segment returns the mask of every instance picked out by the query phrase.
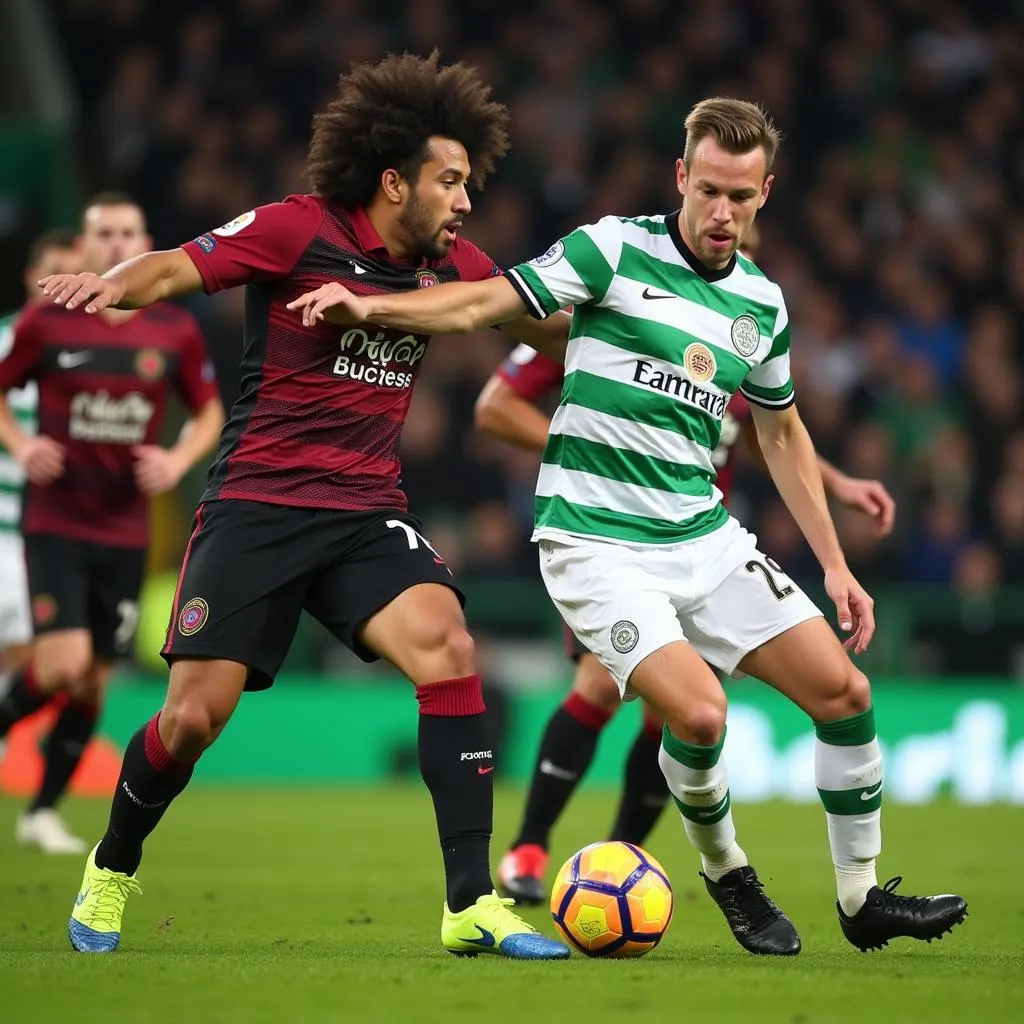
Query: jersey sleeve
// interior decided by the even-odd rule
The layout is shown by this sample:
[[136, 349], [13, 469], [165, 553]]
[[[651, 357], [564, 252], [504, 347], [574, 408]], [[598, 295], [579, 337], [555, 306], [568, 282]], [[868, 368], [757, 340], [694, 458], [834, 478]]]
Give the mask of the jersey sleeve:
[[9, 332], [6, 337], [0, 336], [0, 393], [24, 386], [28, 381], [36, 378], [43, 351], [42, 335], [38, 325], [38, 317], [33, 315], [31, 310], [20, 317], [14, 325], [7, 325], [4, 330]]
[[195, 318], [189, 314], [182, 347], [175, 384], [178, 393], [187, 407], [195, 413], [219, 393], [212, 362], [209, 358], [201, 331]]
[[303, 253], [320, 228], [324, 215], [323, 207], [314, 196], [291, 196], [282, 202], [265, 205], [244, 213], [225, 224], [186, 243], [181, 247], [191, 258], [202, 276], [205, 292], [210, 293], [248, 283], [258, 283], [287, 276], [294, 268]]
[[541, 256], [512, 268], [505, 275], [519, 294], [532, 316], [542, 319], [567, 306], [602, 301], [611, 285], [622, 249], [622, 225], [617, 217], [605, 217], [596, 223], [583, 226], [557, 241]]
[[750, 370], [740, 386], [740, 393], [750, 402], [769, 409], [783, 409], [793, 404], [795, 397], [790, 364], [790, 326], [786, 308], [783, 303], [779, 308], [770, 350], [765, 360]]
[[477, 281], [501, 275], [502, 270], [486, 253], [473, 243], [460, 239], [451, 250], [452, 260], [459, 272], [460, 280], [467, 281]]
[[519, 344], [510, 354], [497, 370], [497, 375], [519, 397], [532, 403], [551, 390], [561, 385], [564, 373], [564, 366], [525, 344]]

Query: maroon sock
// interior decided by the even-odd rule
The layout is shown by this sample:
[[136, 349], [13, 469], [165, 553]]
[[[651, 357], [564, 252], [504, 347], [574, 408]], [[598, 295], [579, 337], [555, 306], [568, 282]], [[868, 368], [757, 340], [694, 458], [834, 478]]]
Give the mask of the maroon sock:
[[420, 711], [418, 741], [420, 771], [432, 797], [445, 870], [447, 903], [452, 912], [458, 912], [493, 890], [489, 867], [489, 850], [493, 812], [493, 756], [487, 726], [480, 677], [475, 675], [417, 686], [416, 693]]
[[135, 873], [141, 860], [143, 842], [155, 828], [172, 800], [184, 790], [193, 773], [195, 763], [178, 761], [165, 748], [158, 731], [159, 713], [134, 734], [127, 745], [111, 808], [108, 827], [96, 853], [97, 866], [131, 875]]

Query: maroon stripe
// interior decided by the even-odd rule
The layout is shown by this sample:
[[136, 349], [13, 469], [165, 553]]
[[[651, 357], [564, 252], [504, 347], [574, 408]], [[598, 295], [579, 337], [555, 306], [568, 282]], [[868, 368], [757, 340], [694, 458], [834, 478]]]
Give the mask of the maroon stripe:
[[[326, 376], [323, 371], [306, 372], [282, 370], [269, 361], [264, 368], [260, 394], [257, 400], [257, 410], [265, 397], [290, 406], [290, 416], [295, 417], [327, 407], [342, 410], [354, 410], [366, 415], [390, 415], [396, 419], [403, 419], [411, 399], [412, 387], [398, 388], [380, 387], [344, 377]], [[410, 368], [403, 363], [400, 372], [411, 372]]]
[[417, 686], [416, 693], [420, 714], [434, 716], [460, 717], [485, 713], [486, 709], [482, 694], [482, 682], [479, 674], [466, 677], [439, 681]]
[[189, 538], [185, 551], [177, 583], [172, 606], [172, 612], [166, 641], [161, 653], [166, 655], [170, 650], [179, 612], [179, 606], [182, 586], [194, 540], [202, 527], [204, 504], [200, 504], [196, 511], [196, 524]]
[[233, 464], [239, 462], [258, 463], [271, 471], [301, 468], [310, 477], [338, 474], [354, 474], [380, 477], [385, 479], [397, 476], [400, 466], [398, 459], [383, 459], [371, 454], [326, 445], [305, 443], [301, 440], [264, 437], [248, 431], [242, 438], [232, 457]]
[[601, 730], [611, 718], [611, 713], [600, 708], [590, 702], [576, 692], [570, 692], [562, 706], [571, 717], [587, 728], [596, 732]]

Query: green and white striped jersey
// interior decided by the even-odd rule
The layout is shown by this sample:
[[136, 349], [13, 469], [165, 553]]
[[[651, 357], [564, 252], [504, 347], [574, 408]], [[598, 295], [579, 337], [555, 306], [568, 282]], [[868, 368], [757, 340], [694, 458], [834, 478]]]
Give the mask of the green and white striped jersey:
[[[21, 468], [2, 446], [0, 446], [0, 534], [17, 533], [20, 529], [21, 497], [25, 479]], [[23, 388], [10, 391], [6, 394], [7, 401], [21, 429], [27, 433], [34, 434], [37, 428], [38, 389], [35, 382], [30, 382]], [[14, 329], [19, 313], [15, 312], [0, 317], [0, 359], [5, 358], [13, 344]]]
[[539, 257], [506, 273], [533, 315], [541, 318], [572, 304], [573, 312], [562, 395], [553, 420], [538, 480], [534, 539], [564, 535], [598, 537], [644, 545], [676, 543], [712, 532], [727, 521], [711, 460], [729, 400], [738, 389], [749, 401], [771, 408], [784, 408], [793, 402], [788, 317], [780, 288], [742, 255], [718, 273], [701, 265], [682, 242], [676, 215], [630, 218], [607, 217], [572, 232]]

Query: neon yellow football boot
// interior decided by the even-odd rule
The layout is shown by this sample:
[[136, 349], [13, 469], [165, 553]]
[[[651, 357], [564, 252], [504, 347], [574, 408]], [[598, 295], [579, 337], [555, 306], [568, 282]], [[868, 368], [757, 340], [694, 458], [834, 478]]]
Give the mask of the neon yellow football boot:
[[441, 931], [441, 941], [445, 948], [454, 955], [467, 956], [488, 953], [520, 960], [547, 960], [568, 958], [570, 951], [566, 945], [543, 936], [510, 909], [516, 902], [512, 899], [499, 897], [496, 891], [478, 898], [474, 904], [459, 913], [452, 913], [445, 903]]
[[74, 905], [68, 927], [69, 940], [74, 949], [81, 952], [100, 953], [112, 952], [117, 948], [120, 940], [122, 918], [127, 897], [131, 893], [141, 894], [141, 887], [135, 877], [97, 867], [95, 859], [96, 851], [95, 846], [88, 857], [80, 891]]

